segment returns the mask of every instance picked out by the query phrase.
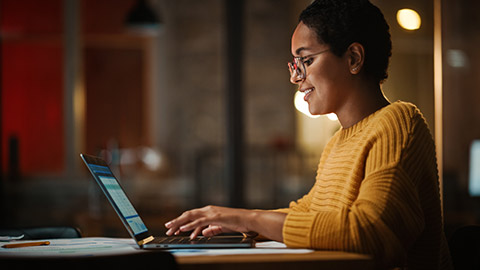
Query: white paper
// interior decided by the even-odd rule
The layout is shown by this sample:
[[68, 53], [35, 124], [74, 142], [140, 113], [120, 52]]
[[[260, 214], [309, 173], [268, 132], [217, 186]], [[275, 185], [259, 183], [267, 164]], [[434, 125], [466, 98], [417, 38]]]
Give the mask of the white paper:
[[[55, 239], [49, 240], [51, 245], [16, 248], [0, 248], [0, 257], [5, 256], [99, 256], [103, 256], [125, 254], [138, 252], [142, 252], [131, 238], [88, 238], [60, 239]], [[255, 254], [297, 254], [314, 252], [309, 249], [292, 249], [286, 248], [285, 244], [273, 241], [256, 243], [256, 248], [224, 249], [177, 249], [167, 250], [175, 256], [207, 256], [230, 255]], [[36, 241], [15, 241], [9, 243], [17, 243], [34, 242]]]
[[19, 236], [0, 236], [0, 241], [6, 241], [19, 240], [23, 238], [24, 236], [23, 234]]
[[284, 243], [275, 241], [267, 241], [263, 242], [258, 242], [255, 244], [256, 248], [287, 248], [287, 247]]
[[[75, 238], [71, 239], [56, 239], [48, 240], [51, 244], [43, 246], [38, 246], [15, 248], [0, 248], [0, 256], [56, 256], [54, 257], [63, 256], [97, 256], [101, 255], [104, 256], [138, 252], [143, 252], [136, 245], [133, 239], [115, 238]], [[9, 243], [22, 243], [35, 242], [37, 241], [15, 241]]]
[[178, 249], [168, 250], [175, 256], [181, 257], [184, 256], [207, 256], [230, 255], [235, 255], [258, 254], [300, 254], [313, 252], [315, 250], [307, 249], [290, 249], [285, 247], [287, 246], [283, 243], [274, 241], [269, 241], [265, 242], [260, 242], [256, 243], [256, 247], [254, 248], [225, 249]]

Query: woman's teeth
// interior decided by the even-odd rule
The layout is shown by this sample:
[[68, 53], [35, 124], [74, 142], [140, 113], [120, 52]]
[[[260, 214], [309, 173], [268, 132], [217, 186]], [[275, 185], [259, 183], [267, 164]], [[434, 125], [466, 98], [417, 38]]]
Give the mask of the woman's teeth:
[[313, 88], [305, 90], [304, 94], [305, 92], [305, 96], [306, 95], [313, 91]]

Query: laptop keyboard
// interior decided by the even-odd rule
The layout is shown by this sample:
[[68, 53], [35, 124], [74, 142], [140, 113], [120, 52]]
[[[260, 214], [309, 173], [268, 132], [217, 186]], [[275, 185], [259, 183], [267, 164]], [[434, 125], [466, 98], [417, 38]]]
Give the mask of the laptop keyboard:
[[158, 237], [156, 238], [155, 239], [155, 243], [166, 244], [176, 244], [195, 243], [204, 243], [209, 241], [207, 240], [211, 238], [203, 237], [198, 237], [194, 239], [192, 239], [191, 241], [189, 237]]

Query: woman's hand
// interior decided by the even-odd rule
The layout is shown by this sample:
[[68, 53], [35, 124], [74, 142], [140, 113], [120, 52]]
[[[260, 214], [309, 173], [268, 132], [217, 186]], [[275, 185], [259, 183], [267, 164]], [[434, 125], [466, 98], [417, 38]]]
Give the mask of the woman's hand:
[[167, 235], [177, 235], [182, 232], [193, 231], [190, 236], [191, 240], [201, 234], [208, 237], [223, 233], [232, 232], [256, 232], [270, 239], [278, 241], [283, 241], [282, 233], [283, 225], [286, 215], [285, 213], [269, 211], [239, 209], [213, 206], [207, 206], [202, 208], [190, 210], [185, 212], [177, 218], [170, 221], [164, 225], [168, 228]]
[[202, 208], [187, 211], [175, 219], [165, 224], [165, 226], [169, 229], [166, 234], [171, 235], [173, 234], [178, 235], [180, 232], [193, 231], [190, 236], [192, 239], [198, 236], [200, 233], [205, 236], [211, 236], [228, 232], [249, 232], [247, 217], [252, 211], [241, 209], [237, 209], [214, 206], [207, 206]]

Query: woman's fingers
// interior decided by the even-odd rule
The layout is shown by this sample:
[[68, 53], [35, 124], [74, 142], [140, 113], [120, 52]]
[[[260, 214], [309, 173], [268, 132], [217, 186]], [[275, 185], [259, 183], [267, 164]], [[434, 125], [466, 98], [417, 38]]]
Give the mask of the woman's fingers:
[[208, 206], [201, 208], [187, 211], [183, 213], [178, 217], [166, 223], [165, 226], [168, 229], [166, 233], [168, 236], [173, 234], [177, 235], [182, 232], [192, 231], [191, 236], [196, 237], [201, 234], [208, 236], [216, 235], [226, 231], [232, 231], [243, 230], [243, 225], [239, 221], [239, 210], [235, 209], [212, 206]]
[[189, 223], [181, 226], [179, 229], [182, 232], [190, 231], [195, 229], [199, 227], [203, 227], [202, 228], [209, 226], [211, 222], [212, 221], [205, 217], [201, 217], [201, 218], [196, 219]]
[[182, 231], [181, 228], [185, 224], [190, 222], [195, 219], [195, 212], [199, 210], [190, 210], [183, 213], [178, 217], [166, 223], [165, 226], [169, 230], [165, 233], [169, 236], [173, 234], [178, 235]]
[[190, 239], [192, 240], [196, 238], [201, 232], [203, 228], [201, 227], [197, 227], [197, 229], [196, 227], [190, 235]]
[[224, 232], [221, 226], [213, 225], [211, 225], [206, 228], [202, 230], [202, 235], [209, 237], [214, 236], [220, 234]]

